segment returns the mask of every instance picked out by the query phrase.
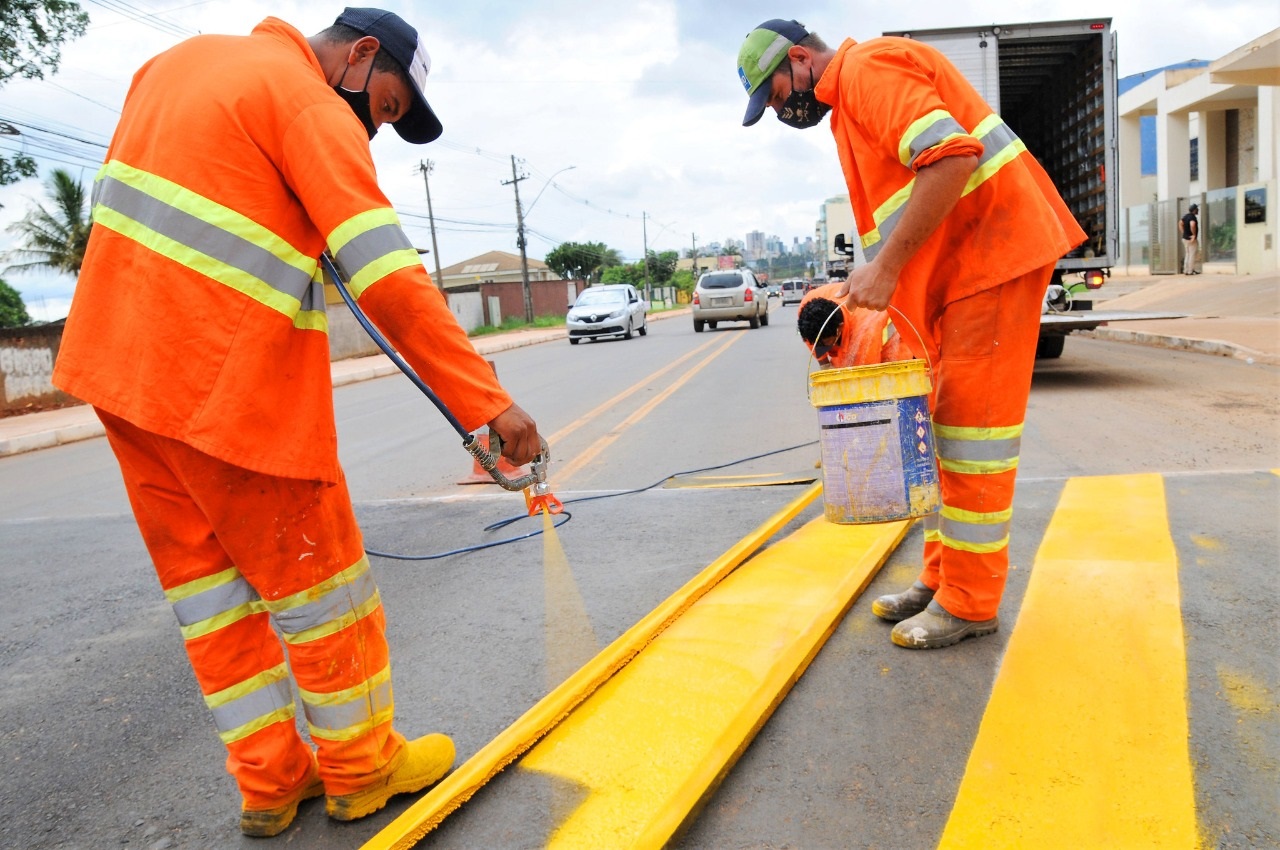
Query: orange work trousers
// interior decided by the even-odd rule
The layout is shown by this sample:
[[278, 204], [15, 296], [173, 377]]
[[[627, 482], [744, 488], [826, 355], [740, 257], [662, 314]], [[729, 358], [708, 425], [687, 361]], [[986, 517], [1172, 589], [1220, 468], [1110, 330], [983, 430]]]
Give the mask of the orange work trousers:
[[935, 599], [951, 615], [978, 621], [996, 616], [1008, 572], [1008, 543], [1022, 430], [1029, 395], [1043, 301], [1054, 267], [1046, 266], [969, 297], [947, 304], [928, 326], [934, 331], [928, 342], [934, 378], [931, 400], [942, 507], [925, 521], [924, 568], [918, 580], [937, 591]]
[[248, 808], [269, 808], [310, 781], [314, 755], [296, 727], [292, 680], [300, 692], [326, 793], [337, 796], [362, 790], [380, 778], [405, 741], [392, 727], [393, 706], [384, 613], [363, 548], [346, 485], [268, 476], [223, 462], [181, 442], [149, 432], [98, 409], [119, 464], [135, 516], [165, 594], [177, 615], [194, 673], [228, 753], [227, 769], [235, 779]]

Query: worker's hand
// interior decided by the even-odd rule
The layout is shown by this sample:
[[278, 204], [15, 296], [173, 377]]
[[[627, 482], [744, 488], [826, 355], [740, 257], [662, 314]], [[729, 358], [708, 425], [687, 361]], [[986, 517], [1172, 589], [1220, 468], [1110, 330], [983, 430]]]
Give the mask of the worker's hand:
[[843, 286], [837, 292], [837, 296], [843, 299], [845, 306], [850, 308], [861, 307], [873, 310], [882, 311], [886, 309], [896, 288], [898, 280], [897, 274], [883, 269], [875, 260], [851, 271]]
[[496, 433], [502, 441], [502, 455], [513, 464], [518, 466], [531, 462], [541, 449], [541, 440], [534, 420], [517, 405], [513, 404], [488, 423], [489, 430]]

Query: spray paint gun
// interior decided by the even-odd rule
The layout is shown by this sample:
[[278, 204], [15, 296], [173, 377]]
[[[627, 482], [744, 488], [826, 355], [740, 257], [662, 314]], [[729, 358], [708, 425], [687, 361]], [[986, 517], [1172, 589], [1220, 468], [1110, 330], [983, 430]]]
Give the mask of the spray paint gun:
[[488, 450], [473, 434], [463, 444], [467, 450], [498, 485], [509, 491], [523, 491], [530, 516], [535, 516], [542, 508], [551, 514], [560, 514], [564, 509], [560, 500], [551, 493], [547, 479], [547, 472], [550, 461], [550, 447], [545, 439], [541, 439], [541, 450], [530, 465], [530, 472], [513, 480], [508, 478], [499, 470], [497, 458], [502, 454], [501, 436], [491, 430], [489, 437], [489, 446]]
[[547, 470], [550, 460], [549, 444], [541, 438], [541, 450], [530, 465], [531, 472], [511, 481], [498, 468], [497, 458], [501, 456], [501, 439], [495, 431], [490, 433], [490, 445], [488, 449], [472, 434], [468, 431], [443, 402], [400, 356], [380, 332], [374, 327], [349, 291], [347, 284], [328, 253], [323, 253], [319, 259], [335, 284], [341, 296], [358, 322], [374, 342], [388, 357], [432, 403], [463, 439], [464, 447], [497, 484], [509, 491], [523, 491], [530, 517], [544, 509], [551, 514], [563, 513], [563, 503], [550, 492], [547, 480]]

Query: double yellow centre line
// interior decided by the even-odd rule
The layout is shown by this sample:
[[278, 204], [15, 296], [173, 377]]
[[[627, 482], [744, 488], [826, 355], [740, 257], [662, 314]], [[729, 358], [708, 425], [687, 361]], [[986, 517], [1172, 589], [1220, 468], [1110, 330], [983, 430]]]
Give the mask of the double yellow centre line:
[[547, 438], [550, 444], [557, 445], [588, 422], [594, 421], [632, 395], [715, 346], [720, 347], [704, 358], [666, 388], [564, 465], [553, 472], [557, 488], [562, 488], [566, 480], [593, 460], [623, 435], [626, 430], [644, 418], [744, 335], [732, 333], [725, 341], [713, 339], [649, 375], [622, 392], [606, 401]]

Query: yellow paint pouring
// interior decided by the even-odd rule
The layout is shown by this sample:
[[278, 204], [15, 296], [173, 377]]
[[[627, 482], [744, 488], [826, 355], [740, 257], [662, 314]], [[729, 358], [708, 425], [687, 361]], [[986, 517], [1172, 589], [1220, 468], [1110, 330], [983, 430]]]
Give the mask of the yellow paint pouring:
[[818, 518], [760, 554], [720, 582], [537, 744], [521, 761], [519, 767], [552, 776], [578, 791], [582, 803], [558, 824], [546, 846], [553, 848], [662, 848], [732, 766], [811, 661], [848, 609], [911, 525], [908, 521], [862, 526], [837, 525]]
[[1072, 479], [1067, 484], [1039, 550], [1023, 603], [941, 842], [940, 848], [1194, 848], [1198, 845], [1188, 737], [1186, 664], [1176, 554], [1169, 530], [1162, 478], [1156, 474]]
[[555, 530], [552, 516], [543, 508], [543, 536], [546, 678], [547, 691], [553, 690], [597, 653], [599, 646], [577, 584]]

